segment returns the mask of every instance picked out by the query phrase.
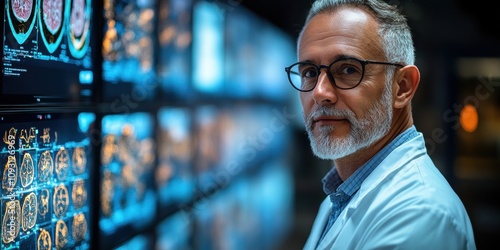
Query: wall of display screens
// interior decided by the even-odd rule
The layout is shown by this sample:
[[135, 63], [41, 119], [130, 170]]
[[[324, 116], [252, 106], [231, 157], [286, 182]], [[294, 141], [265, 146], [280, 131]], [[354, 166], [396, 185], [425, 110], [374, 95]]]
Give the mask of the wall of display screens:
[[[272, 40], [275, 32], [279, 50], [272, 55], [282, 58], [269, 60], [278, 64], [292, 56], [293, 50], [287, 51], [288, 37], [276, 30], [264, 28], [270, 25], [239, 6], [230, 14], [215, 2], [194, 0], [131, 0], [100, 1], [88, 0], [6, 0], [2, 6], [3, 64], [0, 99], [0, 129], [0, 162], [2, 185], [0, 214], [2, 235], [1, 249], [217, 249], [224, 246], [237, 246], [241, 249], [270, 248], [282, 238], [290, 221], [291, 201], [291, 178], [282, 166], [290, 124], [283, 110], [286, 94], [275, 90], [282, 82], [255, 70], [262, 56], [261, 47]], [[262, 228], [270, 215], [278, 221], [264, 233]], [[239, 25], [247, 27], [242, 37], [234, 36]], [[262, 42], [251, 33], [262, 29]], [[281, 187], [270, 189], [273, 178]], [[249, 223], [250, 227], [244, 228], [241, 223]], [[277, 194], [281, 199], [269, 199]]]

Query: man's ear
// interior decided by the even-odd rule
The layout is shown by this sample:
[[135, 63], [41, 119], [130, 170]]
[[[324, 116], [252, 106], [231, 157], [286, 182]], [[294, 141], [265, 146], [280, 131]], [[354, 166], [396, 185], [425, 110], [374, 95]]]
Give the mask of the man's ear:
[[402, 108], [409, 104], [415, 93], [418, 87], [420, 80], [420, 73], [418, 69], [415, 65], [408, 65], [398, 70], [395, 76], [396, 84], [397, 84], [396, 89], [396, 95], [394, 101], [394, 108]]

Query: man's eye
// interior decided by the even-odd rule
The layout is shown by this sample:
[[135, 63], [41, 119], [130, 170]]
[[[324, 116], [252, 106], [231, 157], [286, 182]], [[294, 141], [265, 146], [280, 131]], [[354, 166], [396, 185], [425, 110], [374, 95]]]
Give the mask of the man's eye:
[[311, 68], [309, 69], [303, 70], [302, 73], [302, 77], [307, 78], [313, 78], [317, 77], [317, 73], [315, 69]]
[[357, 68], [351, 66], [347, 66], [343, 68], [341, 73], [344, 74], [349, 75], [347, 74], [352, 74], [360, 72], [357, 69]]
[[357, 66], [352, 64], [344, 63], [345, 64], [337, 65], [333, 65], [336, 67], [332, 67], [332, 74], [335, 75], [345, 75], [360, 74], [361, 72], [361, 71], [360, 67]]

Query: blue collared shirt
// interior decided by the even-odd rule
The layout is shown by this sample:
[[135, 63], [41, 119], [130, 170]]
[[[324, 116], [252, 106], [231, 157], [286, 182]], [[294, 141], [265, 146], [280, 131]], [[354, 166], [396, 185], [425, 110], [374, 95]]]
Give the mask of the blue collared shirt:
[[359, 189], [362, 183], [371, 172], [396, 148], [402, 144], [418, 136], [418, 133], [415, 126], [411, 126], [392, 141], [376, 154], [362, 166], [358, 169], [344, 182], [342, 180], [338, 174], [337, 170], [335, 167], [330, 170], [323, 179], [323, 190], [329, 197], [332, 203], [331, 212], [327, 225], [324, 230], [322, 238], [333, 224], [342, 211], [346, 206], [351, 198]]

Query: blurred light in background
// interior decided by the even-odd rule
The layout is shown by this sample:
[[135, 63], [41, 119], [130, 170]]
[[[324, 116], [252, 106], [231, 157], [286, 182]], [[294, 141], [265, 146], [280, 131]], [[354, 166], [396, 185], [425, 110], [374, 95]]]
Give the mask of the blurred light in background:
[[460, 122], [463, 129], [468, 132], [473, 132], [477, 129], [478, 123], [478, 114], [476, 108], [472, 105], [468, 104], [461, 110], [460, 117]]
[[461, 77], [475, 77], [479, 76], [494, 77], [500, 77], [500, 58], [460, 58], [457, 63], [458, 72]]
[[196, 89], [204, 93], [211, 94], [215, 94], [220, 92], [223, 85], [224, 45], [223, 39], [224, 33], [223, 13], [219, 7], [215, 4], [207, 2], [199, 2], [194, 6], [193, 23], [193, 83]]

